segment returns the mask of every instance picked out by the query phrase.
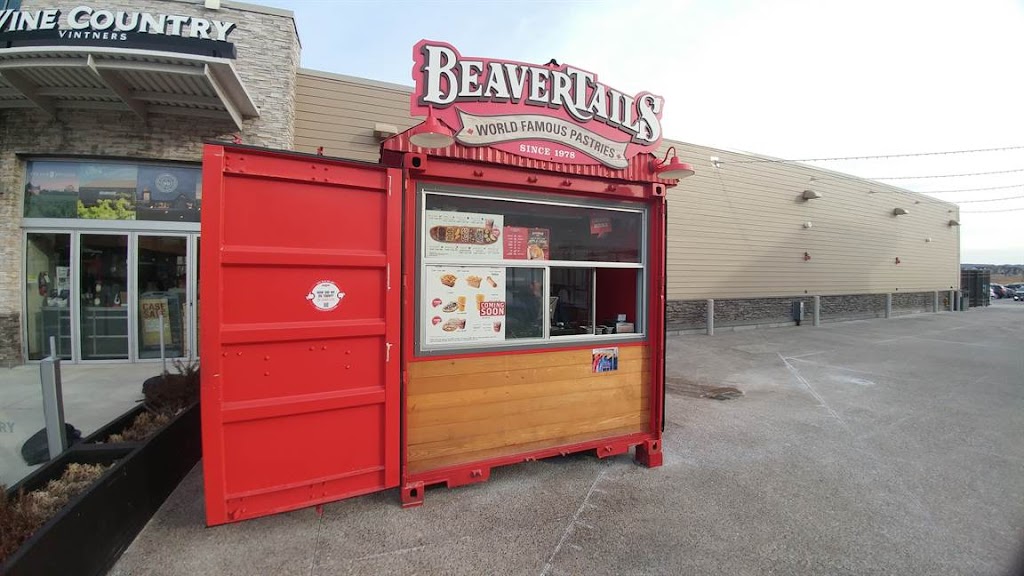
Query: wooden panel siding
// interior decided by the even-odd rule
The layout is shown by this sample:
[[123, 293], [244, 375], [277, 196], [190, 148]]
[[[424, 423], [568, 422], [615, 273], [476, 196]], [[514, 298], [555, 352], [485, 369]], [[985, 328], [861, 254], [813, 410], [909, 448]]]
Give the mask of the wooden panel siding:
[[620, 346], [619, 368], [616, 372], [592, 373], [590, 349], [438, 360], [423, 360], [410, 363], [406, 406], [409, 471], [414, 473], [572, 443], [647, 431], [650, 420], [650, 360], [647, 346]]
[[[881, 183], [805, 165], [769, 162], [748, 163], [763, 157], [666, 140], [661, 151], [674, 145], [681, 159], [694, 165], [697, 174], [669, 190], [668, 265], [669, 300], [720, 299], [779, 296], [855, 294], [947, 290], [959, 285], [959, 227], [949, 227], [948, 220], [960, 218], [956, 205]], [[409, 116], [409, 87], [311, 71], [300, 70], [296, 86], [295, 150], [311, 152], [324, 145], [326, 154], [373, 162], [379, 161], [380, 142], [373, 135], [374, 124], [380, 122], [405, 130], [420, 121]], [[805, 201], [800, 197], [806, 188], [819, 192], [823, 198]], [[910, 214], [896, 217], [891, 214], [895, 207], [905, 208]], [[722, 167], [713, 166], [710, 156], [719, 157]]]

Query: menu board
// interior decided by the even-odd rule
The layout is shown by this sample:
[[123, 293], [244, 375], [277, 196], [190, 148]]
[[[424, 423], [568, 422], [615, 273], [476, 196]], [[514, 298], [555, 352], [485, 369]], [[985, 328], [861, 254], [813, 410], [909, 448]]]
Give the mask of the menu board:
[[480, 259], [493, 260], [502, 258], [502, 244], [500, 240], [503, 224], [503, 215], [427, 210], [424, 217], [425, 237], [424, 254], [426, 258], [437, 258]]
[[505, 259], [511, 259], [546, 260], [550, 259], [550, 230], [542, 228], [510, 227], [504, 227], [503, 255]]
[[472, 266], [426, 266], [424, 276], [421, 281], [422, 307], [421, 318], [425, 327], [425, 345], [505, 341], [505, 316], [506, 310], [505, 271], [504, 267]]

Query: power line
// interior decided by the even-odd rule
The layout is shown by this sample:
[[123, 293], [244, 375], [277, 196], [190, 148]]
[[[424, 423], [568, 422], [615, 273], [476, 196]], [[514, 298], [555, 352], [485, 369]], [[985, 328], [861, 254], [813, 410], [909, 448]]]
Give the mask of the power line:
[[959, 204], [970, 203], [987, 202], [991, 202], [1020, 199], [1024, 198], [1024, 196], [1016, 196], [1012, 197], [1009, 197], [990, 199], [966, 200], [962, 201], [956, 201], [955, 203]]
[[958, 174], [940, 175], [912, 176], [884, 177], [874, 177], [868, 178], [874, 180], [901, 180], [924, 179], [947, 178], [1002, 174], [1024, 172], [1024, 168], [1018, 168], [1018, 169], [984, 172]]
[[975, 153], [1005, 151], [1018, 150], [1024, 149], [1024, 146], [1010, 146], [1004, 147], [934, 152], [899, 154], [858, 156], [813, 158], [801, 159], [765, 159], [722, 162], [729, 164], [772, 163], [820, 162], [825, 161], [835, 161], [858, 160], [881, 159], [916, 157], [946, 155]]
[[988, 213], [1011, 212], [1020, 211], [1024, 210], [1024, 207], [1017, 208], [1001, 209], [990, 210], [968, 211], [961, 211], [960, 214], [971, 214]]
[[1017, 184], [1013, 185], [979, 188], [965, 189], [937, 190], [939, 191], [919, 191], [919, 193], [926, 194], [938, 194], [949, 193], [970, 192], [979, 191], [1000, 190], [1024, 187], [1024, 184]]

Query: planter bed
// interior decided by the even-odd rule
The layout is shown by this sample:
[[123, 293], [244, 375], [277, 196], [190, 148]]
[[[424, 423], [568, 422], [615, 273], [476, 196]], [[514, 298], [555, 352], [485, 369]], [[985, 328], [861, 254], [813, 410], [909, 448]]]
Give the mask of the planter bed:
[[0, 568], [0, 573], [8, 576], [54, 574], [99, 575], [105, 574], [200, 457], [201, 443], [198, 405], [194, 405], [171, 420], [169, 424], [144, 441], [107, 444], [89, 443], [105, 438], [130, 423], [141, 406], [120, 417], [31, 474], [9, 490], [8, 495], [16, 494], [18, 490], [32, 491], [59, 477], [69, 463], [112, 465], [84, 492], [73, 499], [29, 538]]
[[81, 444], [95, 444], [106, 441], [109, 436], [121, 433], [131, 425], [137, 416], [146, 410], [145, 405], [140, 403], [115, 419], [92, 433], [81, 440]]

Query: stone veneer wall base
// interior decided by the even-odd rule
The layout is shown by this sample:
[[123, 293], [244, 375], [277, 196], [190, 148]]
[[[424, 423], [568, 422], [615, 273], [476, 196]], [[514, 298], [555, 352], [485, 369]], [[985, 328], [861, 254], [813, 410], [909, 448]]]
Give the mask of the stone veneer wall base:
[[[792, 302], [804, 301], [804, 313], [801, 324], [813, 325], [813, 296], [802, 295], [789, 298], [783, 297], [715, 300], [715, 330], [737, 331], [750, 329], [783, 327], [797, 325], [792, 317]], [[885, 316], [885, 294], [821, 296], [821, 322], [826, 323], [881, 318]], [[667, 303], [667, 335], [679, 335], [706, 332], [706, 300], [672, 300]], [[921, 313], [931, 313], [934, 292], [893, 293], [893, 316], [903, 316]]]

